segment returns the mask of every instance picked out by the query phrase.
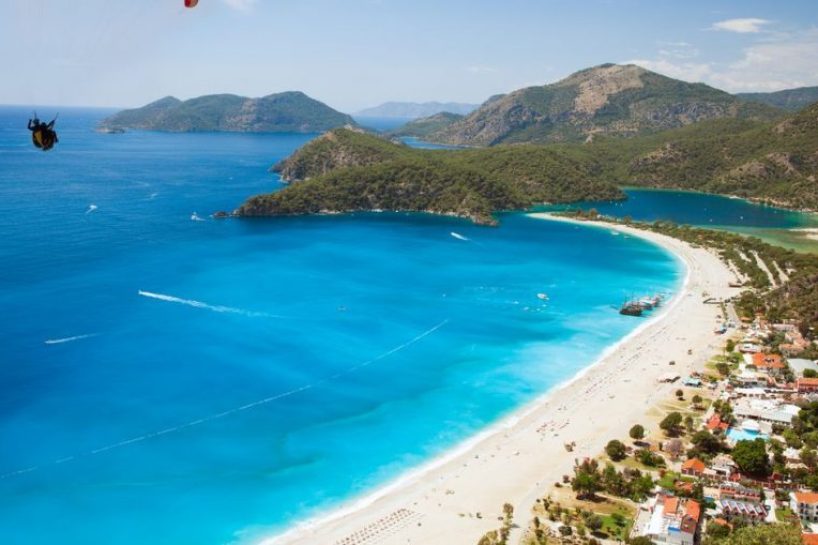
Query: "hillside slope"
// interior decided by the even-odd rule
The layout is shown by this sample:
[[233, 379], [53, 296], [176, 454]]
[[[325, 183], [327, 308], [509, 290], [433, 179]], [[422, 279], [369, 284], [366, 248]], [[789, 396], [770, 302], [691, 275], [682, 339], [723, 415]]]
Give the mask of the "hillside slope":
[[818, 210], [818, 103], [777, 122], [766, 123], [729, 119], [714, 120], [671, 131], [629, 140], [606, 138], [585, 146], [564, 146], [564, 152], [572, 154], [584, 161], [604, 180], [633, 185], [689, 189], [744, 197], [762, 200], [792, 208]]
[[390, 135], [398, 137], [414, 137], [423, 139], [445, 129], [451, 125], [463, 119], [463, 115], [446, 112], [442, 112], [431, 116], [413, 120], [390, 132]]
[[458, 145], [487, 146], [503, 143], [536, 142], [540, 143], [581, 141], [596, 135], [635, 136], [671, 129], [710, 119], [727, 118], [770, 120], [781, 114], [778, 110], [766, 105], [743, 101], [727, 93], [702, 84], [688, 83], [663, 76], [634, 65], [619, 65], [607, 64], [578, 72], [554, 84], [522, 89], [494, 98], [463, 119], [431, 135], [432, 140]]

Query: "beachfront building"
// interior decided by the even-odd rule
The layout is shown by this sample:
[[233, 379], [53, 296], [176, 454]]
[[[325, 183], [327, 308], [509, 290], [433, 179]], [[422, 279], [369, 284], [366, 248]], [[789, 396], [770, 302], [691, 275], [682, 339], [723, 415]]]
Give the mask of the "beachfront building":
[[687, 460], [682, 464], [681, 469], [681, 474], [696, 477], [701, 477], [704, 473], [707, 466], [704, 462], [696, 458], [692, 458]]
[[698, 537], [701, 515], [701, 507], [699, 503], [693, 500], [687, 500], [659, 493], [655, 498], [651, 499], [641, 513], [646, 520], [644, 524], [635, 524], [632, 537], [644, 536], [649, 538], [653, 543], [661, 545], [693, 545], [698, 542]]
[[744, 389], [763, 388], [769, 385], [768, 377], [762, 373], [755, 370], [750, 369], [745, 365], [741, 365], [738, 373], [734, 374], [731, 378], [731, 382], [738, 388]]
[[797, 376], [803, 376], [805, 370], [809, 370], [818, 373], [818, 361], [800, 358], [789, 358], [788, 363], [793, 372]]
[[818, 521], [818, 493], [810, 492], [792, 492], [790, 495], [790, 509], [799, 516], [803, 522], [808, 523]]
[[776, 377], [780, 376], [786, 368], [786, 366], [780, 354], [754, 353], [752, 360], [752, 365], [760, 371], [766, 372], [768, 375]]
[[759, 503], [761, 500], [761, 492], [759, 489], [747, 487], [735, 482], [725, 482], [719, 485], [718, 490], [719, 499], [721, 500], [730, 499], [747, 502]]
[[718, 413], [714, 412], [708, 420], [706, 424], [706, 428], [710, 431], [714, 433], [718, 431], [722, 432], [726, 432], [729, 427], [729, 423], [722, 421]]
[[770, 424], [777, 424], [789, 427], [793, 417], [797, 415], [800, 410], [798, 406], [781, 402], [776, 400], [743, 398], [738, 400], [733, 406], [733, 412], [736, 418], [753, 420]]
[[721, 499], [718, 504], [718, 508], [721, 515], [725, 520], [732, 521], [735, 517], [754, 524], [764, 521], [767, 516], [767, 512], [763, 505], [759, 503], [732, 499]]
[[805, 394], [814, 393], [818, 392], [818, 378], [799, 378], [796, 382], [797, 390], [799, 394]]
[[787, 323], [773, 324], [773, 331], [784, 332], [785, 342], [780, 344], [779, 349], [786, 355], [795, 354], [805, 351], [809, 346], [809, 342], [801, 333], [795, 324]]
[[722, 454], [720, 454], [711, 461], [709, 467], [705, 470], [704, 475], [711, 479], [724, 481], [728, 481], [739, 474], [738, 468], [730, 456]]

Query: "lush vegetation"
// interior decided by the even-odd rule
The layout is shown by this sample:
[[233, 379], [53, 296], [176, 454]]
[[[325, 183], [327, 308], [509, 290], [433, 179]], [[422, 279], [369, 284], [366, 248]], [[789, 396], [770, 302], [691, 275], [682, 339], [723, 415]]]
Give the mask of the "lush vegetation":
[[768, 525], [750, 526], [738, 529], [733, 533], [728, 535], [708, 536], [704, 542], [705, 545], [801, 545], [802, 541], [800, 529], [798, 527], [784, 524], [777, 524], [773, 525]]
[[607, 464], [601, 470], [598, 463], [595, 459], [587, 459], [574, 467], [574, 476], [571, 481], [572, 488], [580, 499], [588, 499], [593, 500], [599, 492], [605, 492], [611, 495], [630, 499], [636, 501], [643, 501], [650, 493], [654, 486], [654, 481], [649, 473], [644, 473], [637, 469], [626, 469], [622, 471], [618, 471], [613, 464]]
[[678, 129], [632, 139], [599, 138], [586, 146], [560, 146], [564, 151], [582, 159], [601, 179], [629, 185], [686, 189], [733, 195], [761, 200], [796, 208], [818, 209], [818, 103], [794, 115], [772, 122], [765, 122], [735, 119], [720, 119], [702, 122]]
[[521, 146], [486, 149], [434, 151], [413, 149], [360, 131], [339, 128], [310, 143], [274, 168], [293, 184], [278, 192], [251, 198], [236, 213], [246, 216], [281, 215], [378, 210], [422, 211], [466, 217], [480, 223], [493, 223], [493, 211], [519, 209], [545, 202], [555, 203], [602, 199], [616, 199], [624, 197], [618, 187], [606, 182], [598, 182], [582, 163], [551, 149], [533, 146]]
[[171, 97], [167, 97], [141, 108], [123, 111], [103, 120], [100, 124], [102, 130], [136, 129], [177, 132], [212, 131], [253, 132], [319, 132], [346, 125], [354, 125], [353, 119], [300, 92], [286, 92], [255, 99], [228, 94], [208, 95], [184, 101]]
[[731, 457], [742, 473], [760, 478], [764, 478], [770, 475], [772, 470], [766, 450], [765, 440], [761, 439], [745, 440], [738, 441], [732, 450]]

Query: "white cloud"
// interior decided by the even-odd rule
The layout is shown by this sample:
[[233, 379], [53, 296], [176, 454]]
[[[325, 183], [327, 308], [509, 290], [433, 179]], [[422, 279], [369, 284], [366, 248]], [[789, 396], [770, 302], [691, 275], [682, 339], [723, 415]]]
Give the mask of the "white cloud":
[[256, 0], [222, 0], [226, 5], [231, 8], [238, 11], [249, 11], [256, 2]]
[[768, 20], [757, 18], [738, 18], [734, 19], [730, 19], [717, 22], [712, 25], [711, 29], [738, 33], [758, 33], [762, 31], [762, 27], [770, 23]]
[[726, 63], [696, 62], [665, 55], [660, 52], [656, 59], [639, 59], [626, 61], [675, 78], [687, 81], [702, 81], [721, 89], [732, 92], [755, 91], [772, 91], [818, 84], [818, 27], [806, 31], [790, 34], [780, 34], [767, 40], [758, 42], [745, 48], [738, 59]]
[[706, 80], [712, 73], [712, 68], [710, 64], [706, 63], [683, 62], [662, 58], [653, 60], [645, 59], [635, 59], [623, 62], [626, 64], [634, 64], [676, 79], [680, 79], [685, 81], [698, 82]]

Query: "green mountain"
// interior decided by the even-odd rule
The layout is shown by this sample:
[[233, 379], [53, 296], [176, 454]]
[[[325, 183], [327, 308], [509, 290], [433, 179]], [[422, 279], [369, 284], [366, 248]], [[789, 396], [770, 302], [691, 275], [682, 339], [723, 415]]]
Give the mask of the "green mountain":
[[782, 112], [767, 105], [743, 101], [727, 93], [700, 83], [689, 83], [669, 78], [634, 65], [606, 64], [578, 72], [554, 84], [522, 89], [489, 100], [473, 113], [430, 136], [433, 140], [457, 145], [486, 146], [504, 143], [534, 142], [538, 143], [582, 141], [599, 135], [636, 136], [684, 126], [709, 119], [728, 118], [771, 120]]
[[818, 210], [818, 103], [779, 121], [765, 123], [734, 119], [713, 120], [666, 132], [632, 139], [600, 139], [586, 146], [564, 146], [566, 152], [580, 158], [604, 180], [633, 185], [690, 189], [757, 199], [793, 208]]
[[493, 223], [494, 211], [525, 208], [535, 204], [623, 198], [619, 185], [690, 189], [746, 197], [795, 208], [818, 209], [818, 103], [798, 113], [773, 122], [728, 118], [710, 120], [668, 131], [631, 138], [601, 137], [585, 144], [509, 145], [458, 150], [419, 150], [359, 131], [338, 128], [312, 141], [273, 168], [292, 184], [280, 192], [251, 198], [236, 211], [242, 216], [262, 216], [380, 210], [424, 211], [466, 217], [480, 223]]
[[115, 131], [127, 129], [136, 129], [175, 132], [225, 131], [232, 132], [321, 132], [342, 126], [355, 124], [353, 119], [300, 92], [285, 92], [258, 98], [248, 98], [228, 94], [208, 95], [184, 101], [171, 97], [167, 97], [137, 109], [125, 110], [103, 120], [98, 127], [103, 131]]
[[760, 103], [790, 111], [797, 111], [805, 107], [818, 101], [818, 86], [814, 87], [804, 87], [773, 92], [763, 93], [739, 93], [735, 95], [740, 99]]
[[426, 138], [435, 133], [443, 130], [458, 121], [462, 120], [465, 116], [447, 112], [442, 112], [431, 116], [413, 120], [392, 131], [388, 134], [398, 137], [409, 137]]
[[478, 223], [495, 224], [493, 213], [500, 210], [519, 209], [540, 203], [559, 203], [593, 199], [608, 200], [624, 198], [622, 193], [614, 184], [597, 181], [583, 163], [559, 151], [540, 146], [511, 146], [488, 149], [432, 151], [415, 149], [388, 141], [377, 136], [347, 129], [337, 129], [305, 145], [292, 156], [274, 167], [291, 184], [282, 191], [250, 198], [235, 213], [241, 216], [267, 216], [380, 210], [421, 211], [469, 218]]

